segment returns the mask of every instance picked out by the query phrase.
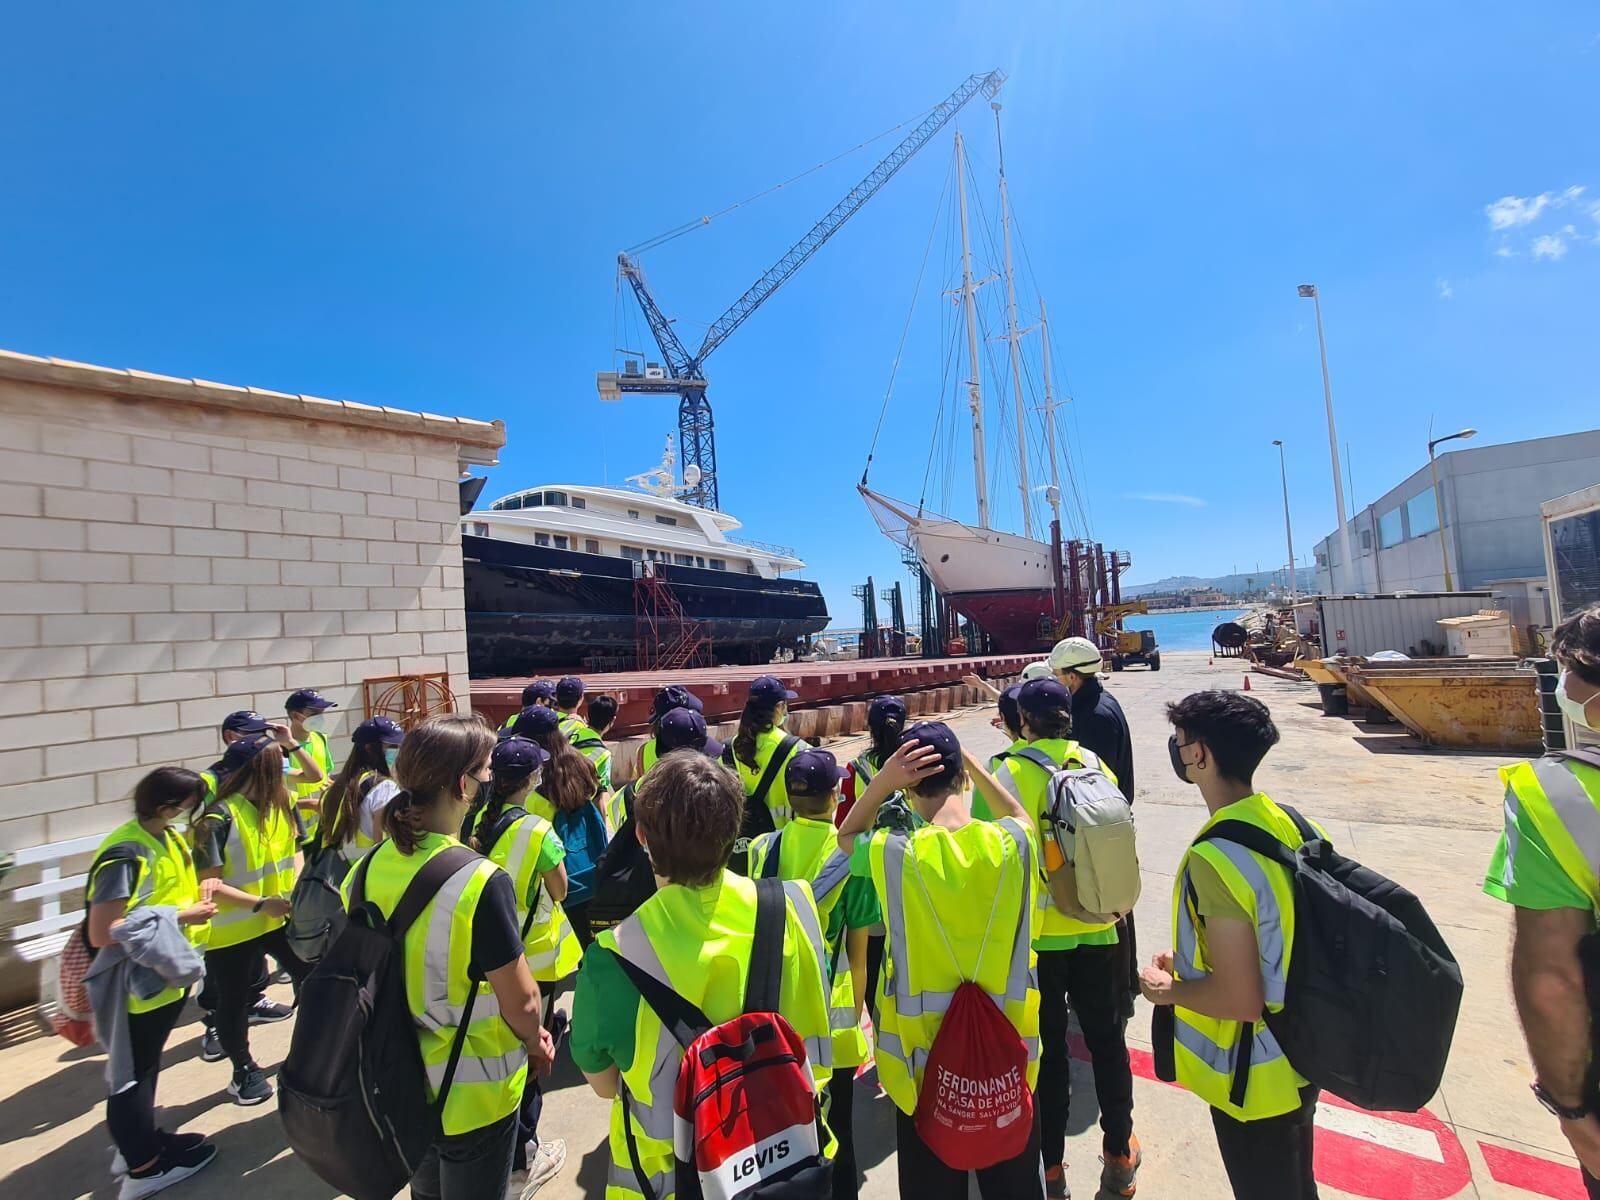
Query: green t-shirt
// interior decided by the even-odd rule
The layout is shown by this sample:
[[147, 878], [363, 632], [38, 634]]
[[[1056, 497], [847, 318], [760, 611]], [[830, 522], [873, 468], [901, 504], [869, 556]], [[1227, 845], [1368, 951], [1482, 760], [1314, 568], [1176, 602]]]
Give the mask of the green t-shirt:
[[623, 1067], [632, 1063], [635, 1052], [635, 1032], [641, 996], [613, 953], [596, 942], [586, 948], [577, 976], [569, 1036], [569, 1045], [574, 1063], [583, 1071], [597, 1075], [613, 1066]]
[[1188, 860], [1189, 879], [1195, 890], [1197, 910], [1203, 919], [1220, 918], [1252, 923], [1251, 914], [1235, 898], [1226, 886], [1216, 868], [1208, 861], [1199, 855], [1191, 855]]
[[1582, 888], [1566, 874], [1525, 810], [1519, 807], [1514, 823], [1503, 832], [1496, 846], [1483, 886], [1486, 894], [1521, 908], [1533, 910], [1547, 910], [1568, 908], [1592, 911], [1594, 906]]
[[543, 838], [530, 885], [530, 894], [523, 898], [524, 904], [532, 901], [534, 892], [538, 889], [545, 874], [564, 862], [566, 854], [563, 842], [553, 829]]

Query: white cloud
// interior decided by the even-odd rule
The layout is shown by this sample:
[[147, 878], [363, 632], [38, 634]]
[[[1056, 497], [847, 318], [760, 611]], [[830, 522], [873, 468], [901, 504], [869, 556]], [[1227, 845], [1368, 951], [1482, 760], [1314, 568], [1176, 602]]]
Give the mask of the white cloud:
[[1546, 259], [1552, 261], [1562, 258], [1567, 253], [1567, 244], [1560, 236], [1543, 235], [1533, 240], [1531, 252], [1535, 259]]
[[1440, 277], [1436, 282], [1439, 298], [1445, 300], [1453, 298], [1453, 289], [1449, 281]]
[[1516, 252], [1506, 245], [1501, 245], [1494, 250], [1495, 255], [1504, 258], [1514, 257]]
[[1534, 197], [1505, 196], [1485, 207], [1485, 212], [1489, 219], [1491, 230], [1503, 230], [1530, 224], [1539, 217], [1552, 200], [1552, 194], [1547, 192]]
[[1123, 495], [1124, 499], [1156, 503], [1172, 504], [1196, 508], [1205, 507], [1207, 502], [1202, 498], [1183, 494], [1161, 493], [1136, 493]]

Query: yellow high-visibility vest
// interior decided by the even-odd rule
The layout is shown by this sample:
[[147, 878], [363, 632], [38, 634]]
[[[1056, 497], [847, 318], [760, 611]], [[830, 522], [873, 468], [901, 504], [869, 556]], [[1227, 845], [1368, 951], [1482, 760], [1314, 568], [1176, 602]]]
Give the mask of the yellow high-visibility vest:
[[[299, 840], [297, 823], [274, 807], [263, 814], [245, 797], [234, 795], [221, 798], [207, 806], [207, 814], [226, 821], [221, 880], [228, 885], [258, 898], [289, 897], [297, 878], [296, 861]], [[221, 903], [211, 923], [209, 949], [221, 949], [257, 938], [285, 924], [288, 918]]]
[[1506, 787], [1507, 829], [1513, 828], [1518, 810], [1526, 812], [1564, 873], [1590, 898], [1596, 913], [1600, 913], [1600, 779], [1600, 769], [1569, 759], [1547, 757], [1500, 768], [1499, 775]]
[[[135, 818], [107, 834], [96, 853], [96, 875], [105, 864], [98, 861], [114, 847], [137, 851], [137, 873], [125, 910], [130, 914], [138, 907], [172, 907], [180, 911], [198, 904], [201, 898], [198, 878], [188, 844], [180, 834], [169, 828], [159, 840], [147, 832]], [[170, 987], [143, 1001], [130, 992], [127, 999], [128, 1012], [147, 1012], [170, 1004], [184, 997], [185, 989]], [[181, 926], [185, 937], [194, 945], [205, 948], [210, 934], [210, 923]], [[93, 876], [87, 882], [86, 891], [93, 892]]]
[[[536, 867], [546, 839], [558, 837], [549, 821], [527, 810], [499, 835], [487, 856], [511, 876], [516, 895], [519, 920], [528, 926], [523, 947], [534, 979], [543, 983], [562, 979], [576, 970], [581, 959], [582, 949], [560, 902], [554, 900], [540, 882], [538, 900], [529, 923], [528, 898], [534, 887]], [[490, 831], [481, 813], [474, 833], [480, 844]]]

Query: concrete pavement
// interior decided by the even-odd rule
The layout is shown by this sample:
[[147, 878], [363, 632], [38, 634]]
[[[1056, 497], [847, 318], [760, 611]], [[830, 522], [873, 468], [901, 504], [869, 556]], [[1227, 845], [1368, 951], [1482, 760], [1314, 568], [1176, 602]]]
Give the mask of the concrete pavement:
[[[1462, 965], [1467, 987], [1452, 1059], [1440, 1092], [1421, 1115], [1371, 1115], [1329, 1102], [1319, 1117], [1317, 1171], [1325, 1196], [1401, 1200], [1583, 1198], [1577, 1172], [1555, 1125], [1527, 1092], [1532, 1075], [1509, 996], [1505, 966], [1510, 910], [1482, 895], [1479, 885], [1499, 828], [1501, 792], [1494, 774], [1503, 756], [1422, 751], [1398, 726], [1372, 727], [1321, 715], [1315, 687], [1253, 675], [1253, 692], [1270, 706], [1284, 736], [1257, 780], [1265, 790], [1319, 819], [1342, 850], [1395, 878], [1421, 895]], [[103, 1058], [39, 1036], [0, 1047], [0, 1194], [45, 1197], [111, 1196], [103, 1122]], [[1130, 670], [1107, 678], [1132, 722], [1137, 752], [1137, 814], [1146, 886], [1137, 913], [1142, 956], [1169, 946], [1172, 871], [1205, 813], [1198, 791], [1173, 777], [1166, 755], [1163, 704], [1202, 687], [1240, 687], [1244, 669], [1235, 661], [1166, 654], [1162, 673]], [[222, 1153], [204, 1174], [170, 1192], [175, 1197], [228, 1194], [231, 1200], [322, 1199], [334, 1195], [285, 1151], [274, 1105], [240, 1109], [225, 1098], [226, 1066], [198, 1061], [199, 1023], [181, 1024], [169, 1045], [160, 1090], [164, 1122], [212, 1134]], [[1203, 1104], [1153, 1078], [1148, 1066], [1150, 1007], [1141, 1002], [1129, 1032], [1135, 1067], [1135, 1121], [1146, 1153], [1140, 1195], [1207, 1200], [1229, 1196]], [[549, 1200], [603, 1196], [607, 1105], [595, 1098], [565, 1059], [548, 1083], [543, 1134], [567, 1139], [570, 1156], [565, 1171], [539, 1194]], [[857, 1138], [868, 1200], [896, 1196], [892, 1112], [869, 1076], [858, 1082]], [[1089, 1066], [1076, 1063], [1067, 1174], [1079, 1198], [1096, 1195], [1099, 1144]], [[1001, 745], [985, 711], [966, 710], [950, 720], [963, 739], [986, 751]], [[290, 1026], [254, 1029], [251, 1042], [270, 1071], [287, 1051]], [[860, 744], [857, 738], [835, 746], [841, 757]]]

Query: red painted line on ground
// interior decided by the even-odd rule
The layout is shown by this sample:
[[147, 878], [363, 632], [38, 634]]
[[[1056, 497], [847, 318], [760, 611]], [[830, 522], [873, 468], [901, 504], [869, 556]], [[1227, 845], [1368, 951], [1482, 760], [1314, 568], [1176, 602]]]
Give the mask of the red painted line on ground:
[[1580, 1171], [1576, 1168], [1507, 1148], [1479, 1141], [1478, 1146], [1484, 1158], [1491, 1177], [1498, 1182], [1556, 1200], [1586, 1200], [1588, 1194]]

